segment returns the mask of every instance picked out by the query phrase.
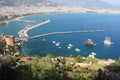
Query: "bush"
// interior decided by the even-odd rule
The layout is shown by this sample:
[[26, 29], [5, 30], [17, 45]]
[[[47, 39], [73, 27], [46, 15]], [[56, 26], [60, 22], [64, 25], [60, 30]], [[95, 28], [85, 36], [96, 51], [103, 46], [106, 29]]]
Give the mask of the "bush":
[[52, 54], [47, 54], [46, 57], [52, 58], [56, 57]]
[[82, 59], [81, 55], [79, 55], [75, 58], [76, 62], [83, 62], [83, 57]]

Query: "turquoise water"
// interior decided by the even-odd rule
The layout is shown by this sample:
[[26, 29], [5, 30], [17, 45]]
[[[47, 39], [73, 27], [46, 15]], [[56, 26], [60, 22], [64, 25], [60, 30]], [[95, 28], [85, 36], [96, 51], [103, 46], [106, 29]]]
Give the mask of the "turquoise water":
[[[25, 27], [25, 26], [30, 25], [34, 25], [40, 22], [42, 22], [42, 20], [50, 19], [51, 21], [51, 22], [47, 24], [40, 27], [34, 29], [29, 32], [29, 35], [32, 36], [47, 33], [51, 32], [64, 31], [70, 31], [85, 30], [104, 29], [107, 31], [103, 32], [99, 32], [87, 33], [69, 34], [64, 34], [47, 36], [29, 40], [26, 44], [23, 49], [23, 53], [27, 55], [38, 55], [43, 56], [50, 53], [50, 54], [54, 54], [56, 56], [61, 56], [59, 55], [65, 56], [69, 56], [70, 54], [74, 54], [72, 55], [75, 56], [79, 54], [86, 57], [87, 56], [92, 52], [95, 52], [97, 57], [102, 58], [109, 59], [107, 58], [117, 59], [120, 55], [120, 21], [120, 15], [114, 14], [41, 14], [43, 15], [38, 15], [25, 17], [22, 19], [27, 20], [33, 20], [37, 21], [33, 23], [23, 23], [15, 21], [11, 21], [8, 25], [1, 25], [0, 28], [0, 32], [1, 32], [7, 35], [8, 34], [14, 35], [18, 37], [17, 32]], [[96, 46], [92, 47], [88, 47], [84, 45], [84, 41], [89, 38], [91, 38], [96, 44]], [[109, 36], [114, 44], [108, 47], [109, 46], [104, 46], [103, 42], [102, 41], [106, 38], [104, 37]], [[55, 46], [52, 42], [53, 41], [60, 42], [62, 48], [59, 48]], [[68, 50], [66, 46], [70, 43], [74, 45], [72, 49]], [[79, 48], [81, 51], [76, 53], [75, 48]], [[45, 40], [47, 41], [42, 41], [43, 38], [47, 39]]]

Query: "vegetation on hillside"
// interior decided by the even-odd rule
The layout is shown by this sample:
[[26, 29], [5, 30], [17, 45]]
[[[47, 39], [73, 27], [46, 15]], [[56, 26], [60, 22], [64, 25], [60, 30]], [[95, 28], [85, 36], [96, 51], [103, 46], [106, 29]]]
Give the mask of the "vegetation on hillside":
[[49, 54], [44, 57], [35, 57], [26, 61], [22, 61], [21, 58], [26, 56], [22, 55], [14, 56], [4, 56], [1, 58], [0, 59], [0, 80], [120, 80], [120, 59], [116, 60], [117, 61], [110, 64], [109, 59], [108, 61], [99, 59], [98, 58], [88, 57], [86, 59], [82, 59], [82, 58], [79, 54], [76, 58], [70, 57], [54, 57], [53, 55]]

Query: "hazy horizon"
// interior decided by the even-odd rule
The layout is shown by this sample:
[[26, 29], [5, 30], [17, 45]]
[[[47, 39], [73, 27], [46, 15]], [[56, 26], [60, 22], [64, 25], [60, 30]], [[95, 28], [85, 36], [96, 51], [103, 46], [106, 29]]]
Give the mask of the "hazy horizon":
[[[103, 1], [108, 3], [113, 6], [118, 6], [120, 4], [120, 0], [97, 0], [99, 1]], [[49, 1], [60, 2], [65, 2], [65, 0], [51, 0]], [[74, 2], [76, 1], [80, 1], [78, 0], [74, 0]], [[71, 2], [71, 1], [70, 0], [70, 2]]]

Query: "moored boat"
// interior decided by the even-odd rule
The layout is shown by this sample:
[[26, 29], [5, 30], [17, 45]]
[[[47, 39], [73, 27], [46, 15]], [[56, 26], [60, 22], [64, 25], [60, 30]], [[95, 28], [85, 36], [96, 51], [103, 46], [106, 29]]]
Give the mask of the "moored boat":
[[96, 45], [91, 39], [87, 39], [84, 43], [85, 45], [90, 46], [95, 46]]
[[104, 44], [107, 45], [111, 45], [112, 43], [110, 37], [105, 37]]
[[80, 52], [80, 49], [76, 48], [75, 50], [76, 52]]

